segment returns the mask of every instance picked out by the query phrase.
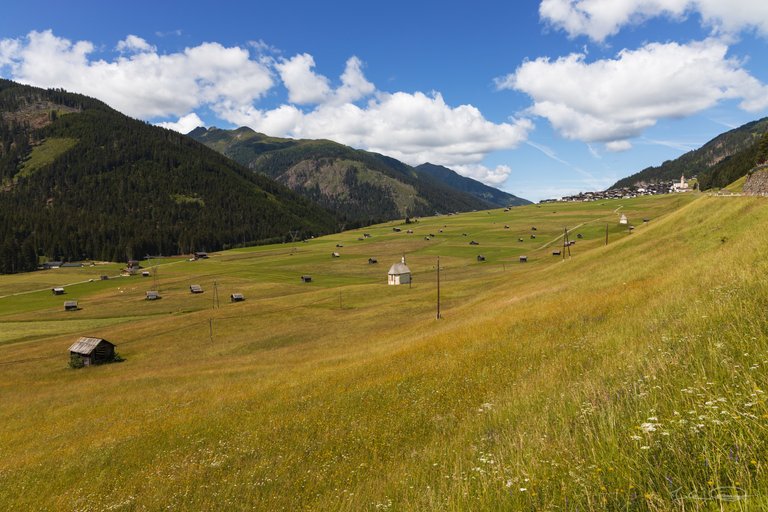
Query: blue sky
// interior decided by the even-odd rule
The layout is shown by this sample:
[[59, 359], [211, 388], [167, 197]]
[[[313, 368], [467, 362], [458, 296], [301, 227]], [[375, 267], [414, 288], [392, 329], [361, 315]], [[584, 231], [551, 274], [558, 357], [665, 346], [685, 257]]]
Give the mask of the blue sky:
[[479, 1], [461, 6], [458, 2], [237, 2], [68, 2], [5, 5], [0, 20], [0, 76], [44, 87], [59, 87], [97, 97], [129, 115], [185, 132], [197, 125], [228, 127], [246, 125], [274, 136], [326, 138], [393, 156], [414, 165], [429, 160], [531, 200], [605, 188], [622, 177], [683, 154], [728, 129], [768, 115], [768, 3], [749, 0], [607, 0]]

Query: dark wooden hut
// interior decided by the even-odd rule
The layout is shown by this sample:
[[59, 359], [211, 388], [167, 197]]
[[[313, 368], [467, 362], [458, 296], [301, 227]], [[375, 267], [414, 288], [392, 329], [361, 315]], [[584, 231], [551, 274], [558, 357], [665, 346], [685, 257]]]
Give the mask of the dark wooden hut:
[[115, 357], [115, 345], [107, 340], [101, 338], [87, 337], [80, 337], [69, 349], [71, 357], [79, 357], [85, 366], [113, 361]]
[[191, 293], [196, 294], [203, 293], [203, 289], [202, 289], [201, 285], [197, 284], [191, 284], [189, 288]]
[[65, 293], [65, 289], [62, 287], [55, 287], [51, 289], [52, 294], [55, 295], [61, 295]]
[[520, 256], [519, 258], [519, 262], [522, 263], [528, 262], [527, 261], [527, 256]]
[[231, 302], [237, 302], [244, 301], [245, 299], [242, 293], [232, 293], [230, 297]]
[[160, 299], [160, 296], [158, 291], [147, 291], [146, 294], [145, 299], [148, 300], [156, 300]]
[[312, 281], [312, 277], [308, 275], [302, 275], [301, 278], [302, 282], [307, 283]]
[[77, 301], [74, 300], [64, 301], [64, 310], [67, 311], [75, 311], [79, 309]]

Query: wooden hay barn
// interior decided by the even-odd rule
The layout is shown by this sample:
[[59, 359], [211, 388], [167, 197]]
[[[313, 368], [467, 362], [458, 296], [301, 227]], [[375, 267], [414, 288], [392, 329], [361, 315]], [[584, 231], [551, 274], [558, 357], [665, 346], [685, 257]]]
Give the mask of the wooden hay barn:
[[312, 277], [309, 275], [302, 275], [301, 277], [301, 281], [305, 283], [308, 283], [312, 281]]
[[208, 252], [201, 251], [199, 251], [194, 253], [194, 258], [197, 259], [206, 259], [209, 257], [207, 253]]
[[338, 258], [340, 257], [340, 253], [336, 252], [332, 252], [331, 256], [334, 258]]
[[80, 337], [69, 349], [71, 357], [79, 357], [85, 366], [89, 366], [95, 364], [100, 364], [114, 360], [115, 354], [115, 345], [107, 340], [101, 338], [87, 337]]
[[371, 257], [371, 258], [368, 259], [368, 264], [377, 264], [378, 262], [376, 258]]
[[158, 291], [147, 291], [145, 296], [145, 300], [156, 300], [160, 299], [160, 296]]
[[142, 271], [141, 275], [144, 277], [148, 277], [150, 276], [150, 272], [146, 270]]
[[559, 250], [555, 250], [557, 251], [553, 251], [552, 254], [554, 256], [559, 256], [561, 255], [561, 251]]
[[71, 300], [64, 302], [64, 310], [67, 311], [75, 311], [79, 309], [77, 301]]
[[191, 293], [196, 294], [203, 293], [203, 291], [202, 287], [198, 284], [191, 284], [189, 288]]
[[479, 245], [479, 242], [478, 242], [474, 240], [473, 240], [469, 242], [469, 245], [475, 245], [473, 246]]
[[478, 262], [482, 262], [486, 261], [486, 259], [484, 255], [477, 255], [477, 258], [476, 258]]
[[51, 291], [53, 295], [61, 295], [65, 293], [65, 291], [63, 287], [53, 287]]
[[107, 275], [101, 275], [100, 278], [100, 280], [109, 280], [109, 276]]
[[230, 297], [231, 302], [237, 302], [244, 301], [245, 299], [242, 293], [232, 293]]
[[527, 256], [520, 256], [519, 258], [519, 262], [522, 263], [528, 262], [527, 261]]

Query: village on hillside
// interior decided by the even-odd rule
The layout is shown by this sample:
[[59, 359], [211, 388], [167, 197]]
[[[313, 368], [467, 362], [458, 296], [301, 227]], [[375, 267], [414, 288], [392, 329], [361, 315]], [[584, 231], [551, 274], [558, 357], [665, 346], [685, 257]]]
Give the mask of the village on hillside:
[[585, 202], [610, 199], [626, 199], [646, 195], [653, 195], [688, 192], [696, 189], [697, 185], [695, 181], [696, 177], [691, 178], [693, 182], [692, 186], [683, 174], [679, 181], [655, 181], [650, 183], [642, 182], [637, 182], [632, 187], [613, 188], [603, 191], [585, 192], [581, 192], [575, 195], [565, 196], [560, 199], [545, 199], [538, 202], [541, 204], [545, 203], [564, 202]]

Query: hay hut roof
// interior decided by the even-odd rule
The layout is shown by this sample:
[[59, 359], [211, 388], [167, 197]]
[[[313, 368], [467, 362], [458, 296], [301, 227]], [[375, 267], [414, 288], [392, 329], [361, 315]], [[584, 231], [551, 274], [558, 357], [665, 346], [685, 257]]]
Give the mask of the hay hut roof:
[[80, 337], [74, 344], [70, 346], [69, 351], [72, 352], [83, 355], [91, 355], [93, 351], [97, 348], [99, 344], [104, 343], [114, 346], [111, 342], [101, 338], [87, 337]]

